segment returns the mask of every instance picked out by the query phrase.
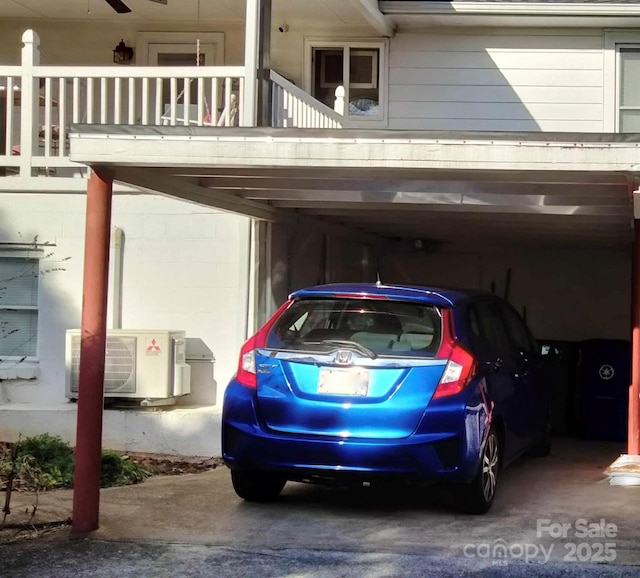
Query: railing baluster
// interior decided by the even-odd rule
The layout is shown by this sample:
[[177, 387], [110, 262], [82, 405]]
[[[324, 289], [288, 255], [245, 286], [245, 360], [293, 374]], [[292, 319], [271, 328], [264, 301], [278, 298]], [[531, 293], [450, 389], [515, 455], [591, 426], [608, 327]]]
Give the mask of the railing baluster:
[[274, 94], [274, 100], [272, 104], [272, 111], [273, 123], [275, 128], [282, 128], [282, 91], [280, 87], [274, 84], [273, 96]]
[[296, 120], [296, 113], [295, 98], [293, 94], [289, 94], [288, 110], [290, 122], [290, 127], [297, 127]]
[[13, 77], [9, 76], [6, 79], [6, 109], [5, 113], [6, 117], [5, 151], [5, 154], [10, 155], [12, 154], [13, 145], [14, 107], [14, 84]]
[[141, 121], [143, 126], [148, 125], [149, 115], [149, 79], [146, 77], [142, 79], [141, 98]]
[[107, 124], [108, 117], [107, 119], [108, 109], [107, 105], [108, 99], [108, 94], [107, 77], [100, 77], [100, 124]]
[[93, 108], [94, 102], [94, 77], [87, 78], [86, 110], [85, 117], [88, 124], [93, 124], [94, 120], [94, 112]]
[[246, 112], [241, 105], [244, 101], [244, 89], [245, 91], [244, 77], [240, 77], [239, 82], [239, 90], [238, 101], [239, 113], [238, 124], [241, 126], [246, 126], [245, 120], [247, 116], [242, 116], [246, 114]]
[[65, 156], [66, 152], [66, 145], [67, 131], [66, 120], [67, 116], [66, 111], [67, 100], [66, 87], [66, 78], [59, 78], [58, 81], [58, 156], [61, 157]]
[[219, 78], [211, 78], [211, 103], [212, 117], [211, 121], [213, 126], [218, 126], [219, 116], [218, 106], [219, 100]]
[[197, 95], [196, 99], [197, 107], [197, 125], [202, 126], [204, 122], [205, 116], [208, 112], [205, 107], [204, 86], [204, 78], [198, 78], [196, 88], [197, 86]]
[[156, 78], [156, 83], [155, 106], [155, 124], [158, 125], [164, 124], [163, 123], [162, 117], [164, 113], [163, 108], [163, 83], [161, 78]]
[[175, 126], [176, 122], [177, 94], [177, 80], [174, 76], [170, 80], [170, 122], [171, 126]]
[[224, 117], [224, 126], [229, 127], [231, 124], [231, 105], [232, 83], [232, 79], [228, 77], [224, 81], [225, 94]]
[[51, 84], [51, 78], [46, 76], [45, 80], [44, 103], [45, 107], [44, 114], [44, 127], [39, 127], [38, 134], [44, 136], [44, 156], [51, 156], [51, 148], [52, 134], [51, 130], [52, 120]]
[[[117, 125], [121, 124], [121, 78], [119, 77], [114, 79], [114, 123]], [[101, 81], [105, 81], [104, 77]]]
[[130, 77], [128, 87], [128, 125], [136, 125], [136, 85], [135, 78]]
[[79, 123], [80, 115], [79, 113], [80, 109], [80, 80], [78, 77], [74, 77], [72, 81], [72, 123]]
[[183, 78], [183, 93], [182, 97], [183, 113], [183, 125], [188, 126], [191, 120], [190, 115], [191, 91], [191, 78]]

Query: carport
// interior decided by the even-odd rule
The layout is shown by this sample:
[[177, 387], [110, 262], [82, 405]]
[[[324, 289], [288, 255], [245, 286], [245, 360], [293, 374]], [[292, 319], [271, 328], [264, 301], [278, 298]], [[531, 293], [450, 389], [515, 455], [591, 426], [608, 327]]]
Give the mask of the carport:
[[[292, 289], [312, 283], [336, 281], [372, 281], [465, 284], [510, 295], [514, 274], [529, 299], [516, 303], [536, 330], [536, 324], [552, 332], [543, 320], [554, 315], [539, 304], [560, 299], [574, 317], [613, 318], [614, 331], [633, 334], [633, 370], [630, 390], [628, 452], [637, 455], [640, 449], [639, 415], [640, 301], [635, 297], [640, 291], [640, 207], [634, 212], [634, 197], [640, 175], [640, 139], [635, 135], [508, 133], [441, 133], [425, 132], [184, 127], [120, 127], [106, 126], [77, 126], [71, 138], [71, 159], [93, 167], [88, 191], [83, 320], [83, 357], [92, 361], [81, 365], [80, 386], [85, 393], [78, 411], [78, 429], [86, 438], [76, 466], [83, 468], [86, 487], [76, 489], [74, 524], [86, 524], [85, 531], [98, 521], [75, 515], [97, 502], [99, 484], [92, 485], [99, 459], [106, 302], [111, 190], [114, 180], [157, 193], [249, 216], [255, 219], [253, 245], [255, 324], [260, 324]], [[568, 271], [561, 296], [552, 281], [556, 271]], [[498, 267], [493, 264], [494, 255], [504, 255]], [[511, 261], [516, 257], [521, 266], [512, 270]]]

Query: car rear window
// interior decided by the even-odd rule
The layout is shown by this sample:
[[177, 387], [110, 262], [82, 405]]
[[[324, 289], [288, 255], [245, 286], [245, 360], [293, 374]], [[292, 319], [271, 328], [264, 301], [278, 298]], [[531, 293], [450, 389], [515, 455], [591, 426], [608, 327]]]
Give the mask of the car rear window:
[[274, 349], [323, 352], [337, 347], [335, 341], [352, 341], [378, 355], [392, 356], [434, 357], [441, 343], [441, 314], [437, 307], [425, 304], [407, 302], [353, 298], [335, 299], [301, 299], [294, 302], [275, 323], [267, 337], [266, 347]]

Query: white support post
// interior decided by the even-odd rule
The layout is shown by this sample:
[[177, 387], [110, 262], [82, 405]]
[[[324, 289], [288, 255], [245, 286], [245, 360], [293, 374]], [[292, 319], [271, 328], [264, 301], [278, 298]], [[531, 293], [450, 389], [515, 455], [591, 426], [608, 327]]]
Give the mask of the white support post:
[[21, 103], [20, 150], [21, 154], [20, 163], [20, 177], [32, 177], [32, 157], [37, 152], [38, 138], [39, 89], [38, 80], [34, 75], [34, 68], [40, 64], [40, 54], [39, 50], [40, 38], [34, 30], [27, 30], [22, 34], [23, 49], [22, 47]]
[[257, 125], [257, 72], [258, 66], [259, 28], [260, 0], [247, 0], [246, 5], [245, 46], [245, 75], [246, 81], [244, 89], [244, 97], [240, 113], [240, 125], [252, 127]]

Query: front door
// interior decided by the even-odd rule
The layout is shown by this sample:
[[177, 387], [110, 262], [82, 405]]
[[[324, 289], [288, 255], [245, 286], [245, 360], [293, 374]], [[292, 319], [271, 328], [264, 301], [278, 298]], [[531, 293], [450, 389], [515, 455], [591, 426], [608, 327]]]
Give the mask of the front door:
[[[138, 52], [138, 64], [152, 66], [170, 67], [215, 66], [224, 64], [224, 35], [220, 33], [170, 33], [157, 32], [153, 33], [141, 33], [137, 36]], [[196, 82], [192, 81], [189, 92], [189, 102], [185, 102], [185, 87], [184, 80], [178, 79], [176, 85], [176, 118], [183, 118], [185, 105], [190, 107], [189, 116], [191, 120], [196, 121], [195, 110], [197, 106], [197, 95]], [[163, 118], [170, 115], [171, 91], [171, 81], [168, 77], [162, 80], [162, 96]], [[206, 114], [210, 114], [213, 107], [209, 101], [205, 102]]]

